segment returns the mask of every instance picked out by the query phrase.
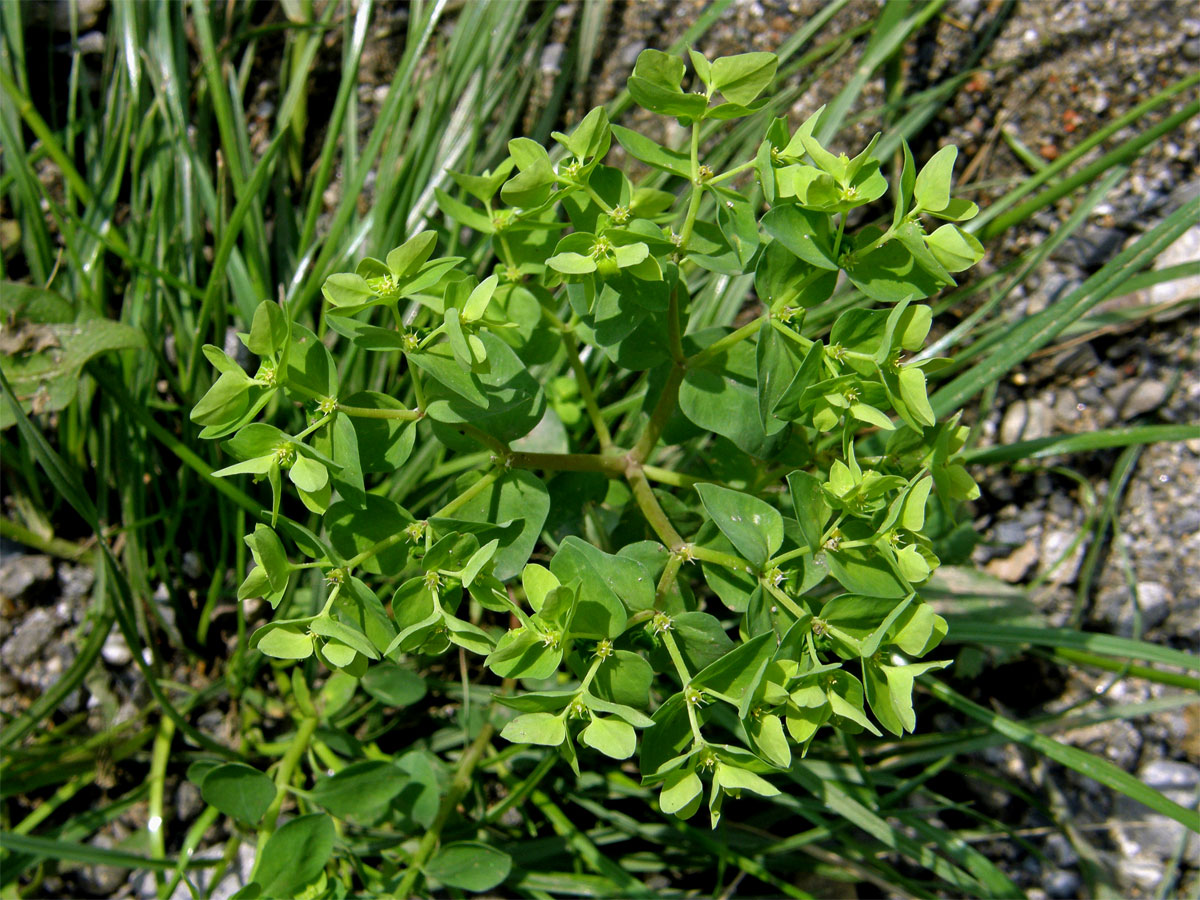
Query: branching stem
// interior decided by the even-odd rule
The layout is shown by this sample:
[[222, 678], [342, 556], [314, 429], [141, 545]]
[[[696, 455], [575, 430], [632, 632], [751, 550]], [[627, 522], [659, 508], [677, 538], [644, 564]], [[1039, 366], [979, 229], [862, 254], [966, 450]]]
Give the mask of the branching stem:
[[431, 827], [423, 836], [396, 890], [396, 895], [403, 900], [411, 897], [423, 867], [433, 853], [439, 843], [442, 830], [449, 818], [471, 786], [473, 773], [490, 741], [495, 730], [489, 721], [484, 724], [476, 738], [462, 756], [450, 786], [443, 798]]

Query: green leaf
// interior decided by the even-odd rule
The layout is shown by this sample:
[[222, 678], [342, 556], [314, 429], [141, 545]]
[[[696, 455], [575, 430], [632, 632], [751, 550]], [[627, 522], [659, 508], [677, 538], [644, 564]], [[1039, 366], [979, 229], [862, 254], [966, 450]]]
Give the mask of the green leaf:
[[526, 565], [522, 571], [522, 585], [533, 611], [540, 611], [546, 596], [552, 589], [560, 585], [559, 580], [552, 574], [550, 570], [538, 564], [531, 563]]
[[512, 868], [512, 860], [509, 855], [484, 843], [473, 841], [461, 841], [443, 845], [422, 869], [426, 875], [450, 887], [476, 892], [487, 891], [497, 886], [507, 878]]
[[916, 726], [915, 713], [912, 706], [912, 691], [915, 678], [927, 671], [941, 669], [952, 664], [949, 660], [897, 666], [884, 665], [873, 660], [864, 660], [863, 672], [867, 698], [873, 712], [880, 723], [889, 731], [897, 736], [914, 731]]
[[[363, 473], [395, 472], [408, 460], [413, 448], [416, 430], [415, 423], [401, 420], [358, 416], [347, 416], [353, 426], [357, 440], [360, 468]], [[385, 394], [365, 390], [346, 397], [341, 401], [347, 406], [367, 409], [386, 410], [398, 410], [406, 408], [399, 400]]]
[[834, 255], [832, 236], [830, 232], [828, 215], [803, 208], [793, 204], [775, 206], [763, 216], [761, 222], [764, 230], [794, 255], [816, 267], [832, 271], [839, 270], [838, 262]]
[[569, 136], [554, 131], [551, 136], [566, 148], [578, 160], [594, 159], [598, 161], [606, 154], [610, 144], [611, 134], [607, 112], [604, 107], [595, 107], [582, 119]]
[[329, 483], [329, 472], [322, 464], [302, 454], [298, 453], [294, 462], [288, 472], [289, 479], [301, 490], [314, 493], [322, 490]]
[[927, 395], [926, 379], [923, 371], [919, 366], [901, 366], [898, 376], [898, 380], [901, 397], [910, 414], [922, 425], [931, 426], [937, 423]]
[[783, 535], [783, 519], [774, 507], [748, 494], [711, 484], [702, 483], [695, 486], [704, 507], [717, 526], [745, 559], [760, 570], [782, 545]]
[[771, 82], [778, 66], [778, 57], [773, 53], [753, 52], [715, 59], [711, 66], [711, 88], [720, 91], [730, 102], [745, 106], [751, 104]]
[[659, 795], [659, 804], [661, 811], [665, 814], [677, 814], [702, 795], [703, 783], [693, 770], [678, 770], [669, 774]]
[[514, 743], [520, 743], [550, 746], [559, 746], [566, 738], [566, 728], [564, 720], [560, 715], [543, 712], [535, 712], [518, 716], [506, 724], [501, 733], [501, 737]]
[[322, 294], [332, 307], [360, 307], [374, 303], [382, 302], [379, 296], [362, 276], [354, 273], [336, 273], [327, 278], [322, 288]]
[[509, 151], [520, 172], [504, 184], [501, 190], [501, 198], [510, 205], [530, 209], [539, 206], [548, 199], [555, 181], [555, 175], [548, 153], [542, 145], [527, 138], [516, 138], [508, 142]]
[[562, 649], [546, 643], [541, 635], [528, 628], [523, 628], [508, 632], [501, 637], [485, 661], [485, 665], [501, 678], [528, 678], [536, 680], [552, 677], [562, 662]]
[[[890, 240], [881, 247], [861, 255], [857, 252], [852, 254], [845, 269], [847, 276], [866, 296], [882, 302], [895, 303], [908, 297], [919, 299], [935, 294], [943, 285], [942, 280], [920, 267], [912, 253], [900, 240]], [[859, 248], [866, 248], [882, 234], [875, 226], [868, 226], [855, 236], [854, 243]]]
[[631, 96], [637, 104], [648, 110], [659, 114], [694, 119], [702, 118], [708, 105], [707, 99], [701, 95], [686, 93], [678, 88], [667, 88], [634, 74], [627, 81], [627, 87]]
[[[607, 554], [575, 536], [568, 536], [552, 560], [550, 570], [561, 583], [568, 583], [577, 578], [581, 580], [579, 591], [579, 604], [576, 611], [577, 620], [572, 627], [573, 632], [598, 637], [615, 637], [624, 630], [627, 618], [625, 609], [633, 611], [652, 608], [654, 604], [654, 584], [651, 574], [640, 564], [632, 559]], [[591, 632], [582, 631], [586, 626]]]
[[636, 132], [618, 125], [612, 125], [612, 133], [627, 153], [649, 166], [691, 180], [691, 160], [687, 154], [663, 148], [652, 140]]
[[618, 650], [602, 664], [593, 679], [590, 689], [594, 695], [621, 705], [645, 708], [650, 700], [650, 690], [654, 677], [653, 669], [641, 654], [625, 650]]
[[408, 278], [417, 273], [430, 257], [436, 245], [437, 235], [435, 231], [424, 231], [415, 235], [400, 246], [389, 252], [386, 259], [387, 268], [397, 280]]
[[867, 596], [900, 599], [909, 593], [908, 587], [900, 581], [887, 563], [871, 552], [856, 548], [827, 552], [826, 556], [831, 574], [849, 592]]
[[636, 733], [630, 724], [615, 718], [593, 717], [592, 721], [579, 735], [579, 743], [597, 750], [609, 757], [620, 760], [627, 759], [632, 756], [636, 748]]
[[[768, 459], [781, 444], [783, 432], [768, 436], [759, 419], [757, 360], [755, 347], [747, 342], [741, 342], [720, 354], [688, 367], [679, 390], [679, 407], [684, 416], [697, 427], [725, 436], [746, 453]], [[718, 332], [706, 332], [704, 337], [715, 340]]]
[[945, 209], [949, 203], [953, 169], [958, 150], [954, 145], [947, 145], [934, 154], [917, 175], [913, 190], [913, 195], [918, 207], [924, 210], [936, 212]]
[[740, 717], [746, 717], [754, 694], [773, 655], [777, 644], [776, 636], [773, 631], [761, 634], [737, 646], [693, 676], [691, 680], [691, 685], [719, 697], [737, 708]]
[[511, 171], [515, 162], [510, 158], [499, 165], [494, 172], [485, 171], [479, 175], [472, 175], [446, 170], [448, 175], [454, 180], [457, 185], [484, 204], [489, 203]]
[[296, 817], [283, 824], [267, 841], [256, 864], [255, 880], [262, 888], [261, 897], [294, 897], [308, 883], [321, 873], [332, 854], [335, 831], [331, 818], [321, 812]]
[[207, 772], [201, 785], [201, 794], [204, 801], [230, 817], [251, 825], [257, 823], [275, 798], [276, 788], [271, 779], [257, 769], [241, 763], [226, 763], [215, 767]]
[[780, 334], [779, 329], [786, 326], [777, 325], [772, 319], [765, 319], [759, 333], [756, 349], [758, 408], [760, 422], [767, 434], [774, 434], [784, 429], [788, 423], [773, 416], [773, 410], [789, 385], [797, 370], [795, 345], [787, 338]]
[[363, 687], [370, 696], [388, 706], [401, 708], [414, 704], [425, 696], [426, 686], [424, 679], [412, 671], [385, 660], [371, 667], [362, 680]]
[[786, 769], [791, 765], [791, 750], [784, 732], [784, 726], [779, 716], [764, 713], [748, 717], [743, 721], [749, 737], [759, 756], [770, 764]]
[[550, 508], [549, 492], [542, 480], [529, 471], [513, 469], [508, 471], [499, 479], [456, 511], [455, 515], [464, 520], [507, 526], [511, 523], [519, 523], [520, 529], [507, 530], [500, 539], [500, 546], [493, 560], [493, 576], [502, 581], [507, 581], [520, 573], [530, 556], [541, 532]]
[[[719, 620], [707, 613], [696, 611], [688, 611], [672, 617], [672, 632], [685, 662], [690, 672], [698, 672], [728, 654], [737, 646], [729, 638]], [[669, 661], [666, 666], [659, 666], [660, 670], [670, 667]]]
[[363, 824], [371, 824], [379, 820], [390, 804], [409, 784], [410, 778], [391, 762], [379, 760], [363, 760], [349, 765], [332, 775], [318, 778], [311, 791], [312, 800], [331, 814], [341, 819], [351, 819]]
[[969, 268], [983, 258], [984, 250], [978, 239], [953, 224], [947, 223], [926, 237], [926, 243], [930, 251], [949, 272], [958, 272]]
[[266, 655], [282, 659], [304, 659], [312, 655], [314, 647], [312, 638], [305, 629], [294, 627], [276, 627], [264, 626], [263, 635], [257, 642], [257, 648]]
[[[509, 442], [530, 432], [542, 417], [545, 406], [545, 397], [540, 385], [530, 374], [527, 367], [507, 344], [488, 331], [478, 336], [484, 347], [487, 363], [487, 371], [470, 371], [445, 344], [439, 344], [423, 352], [409, 354], [408, 359], [430, 377], [426, 390], [428, 399], [427, 414], [435, 421], [448, 424], [469, 423], [501, 441]], [[468, 348], [467, 360], [473, 359]]]
[[[386, 539], [404, 531], [414, 520], [410, 514], [395, 502], [368, 492], [364, 497], [365, 505], [361, 507], [346, 501], [332, 503], [325, 515], [325, 524], [331, 544], [343, 558], [350, 559]], [[371, 574], [393, 573], [403, 571], [408, 557], [409, 544], [402, 541], [380, 551], [362, 562], [361, 568]]]
[[246, 348], [262, 358], [272, 356], [284, 348], [288, 339], [289, 325], [284, 313], [276, 302], [262, 301], [255, 310], [250, 331], [245, 341]]
[[245, 537], [244, 541], [251, 551], [253, 559], [263, 570], [273, 591], [282, 591], [287, 585], [291, 567], [288, 562], [282, 542], [273, 530], [265, 524], [258, 523], [252, 534]]
[[758, 795], [769, 797], [779, 795], [780, 791], [773, 785], [758, 775], [746, 769], [723, 762], [717, 762], [715, 769], [715, 779], [724, 790], [731, 791], [747, 790]]
[[467, 322], [475, 322], [484, 315], [495, 292], [499, 280], [497, 275], [492, 275], [485, 279], [473, 289], [467, 299], [462, 311], [463, 320]]

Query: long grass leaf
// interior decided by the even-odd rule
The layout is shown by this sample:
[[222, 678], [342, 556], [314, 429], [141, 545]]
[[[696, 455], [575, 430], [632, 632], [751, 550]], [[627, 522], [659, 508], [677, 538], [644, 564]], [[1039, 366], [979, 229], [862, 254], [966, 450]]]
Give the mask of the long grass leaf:
[[993, 712], [962, 696], [941, 681], [930, 679], [923, 684], [929, 692], [956, 710], [987, 725], [993, 730], [1011, 740], [1028, 747], [1079, 773], [1097, 781], [1184, 825], [1194, 831], [1200, 832], [1200, 818], [1195, 810], [1189, 810], [1141, 782], [1106, 759], [1068, 745], [1035, 731], [1024, 725]]

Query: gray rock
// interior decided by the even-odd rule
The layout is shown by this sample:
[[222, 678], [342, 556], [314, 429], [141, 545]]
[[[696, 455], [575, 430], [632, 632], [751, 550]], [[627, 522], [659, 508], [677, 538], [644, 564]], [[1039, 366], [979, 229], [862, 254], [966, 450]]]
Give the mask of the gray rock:
[[[125, 883], [128, 870], [110, 865], [89, 865], [81, 868], [79, 872], [80, 885], [91, 894], [102, 896], [110, 895]], [[112, 837], [102, 831], [89, 842], [93, 846], [105, 849], [114, 849], [116, 844]]]
[[1179, 511], [1178, 515], [1173, 515], [1167, 523], [1167, 530], [1173, 537], [1182, 538], [1200, 532], [1200, 508], [1192, 507]]
[[39, 608], [32, 611], [14, 630], [11, 636], [0, 649], [0, 656], [8, 666], [15, 669], [23, 667], [40, 657], [61, 625], [49, 609]]
[[183, 779], [180, 783], [176, 793], [175, 800], [176, 818], [184, 822], [189, 822], [201, 813], [205, 805], [198, 787], [189, 780]]
[[1123, 885], [1135, 888], [1140, 892], [1150, 892], [1157, 888], [1163, 878], [1163, 866], [1160, 861], [1135, 858], [1121, 858], [1117, 867], [1117, 875], [1119, 880]]
[[[1120, 821], [1113, 829], [1113, 838], [1126, 856], [1160, 861], [1173, 858], [1183, 840], [1187, 841], [1185, 852], [1190, 859], [1200, 853], [1200, 836], [1181, 823], [1149, 809], [1122, 794], [1117, 799], [1114, 813]], [[1197, 788], [1200, 784], [1200, 769], [1188, 763], [1159, 759], [1145, 764], [1138, 772], [1138, 779], [1180, 805], [1194, 808]], [[1132, 883], [1143, 884], [1137, 877], [1142, 874], [1139, 870], [1129, 872]]]
[[1014, 521], [1008, 521], [997, 524], [993, 531], [993, 537], [996, 542], [1011, 546], [1019, 546], [1025, 543], [1026, 538], [1024, 526], [1020, 522]]
[[1043, 538], [1041, 553], [1044, 570], [1056, 565], [1051, 578], [1054, 584], [1071, 584], [1076, 580], [1082, 560], [1085, 543], [1081, 542], [1071, 550], [1072, 545], [1076, 538], [1076, 532], [1071, 530], [1055, 529], [1046, 532]]
[[1146, 581], [1137, 583], [1137, 590], [1138, 600], [1142, 615], [1144, 629], [1148, 630], [1158, 627], [1168, 618], [1171, 610], [1171, 602], [1172, 598], [1167, 587], [1160, 583]]
[[1119, 229], [1090, 223], [1085, 225], [1055, 250], [1052, 254], [1053, 258], [1076, 265], [1085, 270], [1094, 270], [1101, 267], [1120, 251], [1127, 237], [1127, 233]]
[[1064, 834], [1054, 833], [1047, 838], [1044, 847], [1045, 852], [1052, 862], [1061, 868], [1069, 868], [1079, 863], [1079, 857], [1071, 843]]
[[1075, 504], [1067, 494], [1060, 490], [1051, 494], [1048, 500], [1048, 509], [1050, 513], [1059, 519], [1065, 522], [1073, 521], [1078, 507]]
[[1113, 408], [1119, 420], [1129, 420], [1150, 412], [1159, 407], [1167, 398], [1169, 389], [1167, 385], [1159, 381], [1148, 378], [1141, 378], [1133, 381], [1120, 383], [1106, 392], [1106, 398]]
[[114, 666], [124, 666], [133, 661], [133, 655], [122, 634], [118, 629], [110, 633], [101, 650], [101, 655], [106, 662]]
[[1043, 886], [1049, 898], [1073, 898], [1078, 896], [1081, 885], [1080, 877], [1077, 872], [1060, 869], [1049, 873], [1044, 876]]
[[1029, 400], [1017, 400], [1006, 411], [1000, 425], [999, 436], [1001, 444], [1007, 444], [1049, 436], [1053, 429], [1053, 416], [1048, 404], [1037, 398]]
[[54, 570], [52, 562], [49, 557], [41, 555], [30, 555], [19, 553], [6, 558], [0, 566], [0, 596], [9, 600], [17, 600], [22, 598], [36, 585], [42, 585], [54, 579]]
[[1200, 767], [1188, 763], [1162, 759], [1158, 759], [1147, 763], [1139, 772], [1139, 778], [1147, 785], [1166, 794], [1169, 798], [1182, 805], [1188, 805], [1193, 799], [1192, 795], [1200, 785]]
[[[63, 564], [58, 567], [59, 588], [62, 600], [70, 605], [80, 614], [84, 613], [85, 605], [81, 601], [88, 596], [95, 581], [95, 574], [93, 569], [87, 566]], [[80, 615], [75, 615], [76, 621], [80, 621]]]

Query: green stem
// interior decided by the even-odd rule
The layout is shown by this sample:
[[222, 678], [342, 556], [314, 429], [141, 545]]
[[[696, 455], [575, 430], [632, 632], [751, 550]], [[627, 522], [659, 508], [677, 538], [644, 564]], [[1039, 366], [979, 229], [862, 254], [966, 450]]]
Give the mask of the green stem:
[[0, 536], [16, 541], [41, 552], [61, 558], [74, 561], [87, 553], [91, 546], [85, 543], [79, 544], [54, 536], [44, 537], [20, 524], [7, 518], [0, 517]]
[[694, 545], [690, 546], [690, 551], [694, 559], [709, 562], [739, 571], [753, 572], [753, 567], [744, 560], [734, 555]]
[[580, 395], [597, 436], [601, 449], [606, 451], [613, 443], [611, 434], [597, 404], [594, 393], [578, 351], [578, 345], [573, 335], [568, 331], [563, 331], [563, 342], [569, 364], [575, 375]]
[[656, 588], [654, 606], [656, 610], [661, 610], [667, 597], [675, 583], [676, 578], [683, 560], [682, 554], [673, 552], [666, 565]]
[[490, 722], [484, 724], [474, 741], [462, 756], [450, 786], [443, 798], [434, 821], [429, 829], [423, 836], [417, 849], [409, 861], [409, 865], [396, 890], [396, 895], [403, 900], [411, 897], [422, 868], [434, 851], [440, 839], [441, 832], [449, 818], [471, 785], [473, 772], [489, 743], [494, 731]]
[[253, 879], [263, 859], [263, 850], [267, 842], [276, 829], [279, 815], [297, 767], [306, 750], [318, 723], [317, 718], [305, 717], [300, 721], [295, 734], [289, 743], [287, 750], [281, 760], [275, 777], [276, 795], [264, 815], [258, 836], [255, 863], [249, 878]]
[[679, 302], [680, 285], [676, 285], [670, 292], [667, 314], [668, 336], [669, 351], [677, 367], [686, 367], [686, 357], [683, 350], [682, 343], [681, 312]]
[[[680, 652], [672, 634], [669, 628], [660, 632], [660, 635], [674, 665], [681, 681], [681, 685], [685, 688], [689, 685], [691, 677], [683, 660]], [[690, 707], [692, 704], [686, 704]]]
[[720, 483], [710, 479], [706, 479], [675, 472], [672, 470], [644, 464], [643, 471], [648, 479], [675, 487], [689, 488], [702, 483]]
[[639, 467], [627, 471], [626, 477], [636, 501], [644, 516], [662, 542], [672, 551], [681, 549], [685, 543], [668, 518], [655, 497], [649, 483]]
[[789, 612], [797, 619], [802, 619], [809, 614], [803, 609], [799, 606], [780, 589], [774, 585], [762, 580], [762, 584], [772, 596], [788, 609]]
[[513, 452], [507, 461], [511, 467], [563, 471], [596, 472], [619, 478], [624, 472], [624, 463], [619, 456], [608, 454], [551, 453]]
[[505, 468], [495, 467], [459, 495], [433, 514], [431, 518], [445, 517], [449, 516], [487, 488], [505, 473]]
[[843, 213], [840, 218], [834, 246], [833, 258], [836, 260], [838, 257], [845, 229], [847, 214]]
[[597, 204], [606, 214], [611, 216], [613, 212], [613, 208], [608, 205], [589, 184], [582, 184], [584, 190], [593, 202]]
[[427, 405], [420, 378], [419, 370], [409, 362], [409, 371], [413, 387], [416, 404], [419, 412], [423, 415], [426, 409]]
[[482, 820], [481, 825], [488, 825], [498, 820], [504, 813], [524, 800], [550, 771], [558, 760], [557, 751], [551, 749], [542, 759], [531, 773], [522, 780], [517, 787], [502, 800], [486, 812]]
[[756, 165], [757, 159], [753, 159], [741, 164], [740, 164], [713, 178], [709, 183], [719, 183], [731, 178], [744, 171]]
[[687, 360], [687, 367], [692, 368], [702, 366], [715, 357], [721, 354], [742, 341], [749, 338], [758, 333], [763, 323], [768, 317], [764, 314], [719, 339]]
[[292, 440], [300, 441], [321, 427], [328, 422], [333, 413], [327, 413], [314, 421], [302, 431], [294, 436]]
[[376, 409], [350, 406], [338, 403], [337, 411], [353, 417], [377, 419], [391, 419], [411, 421], [419, 420], [425, 414], [419, 410], [399, 409]]
[[174, 893], [175, 889], [183, 878], [188, 862], [208, 831], [217, 821], [221, 815], [219, 810], [211, 805], [206, 808], [189, 829], [177, 858], [179, 862], [162, 896], [171, 897]]
[[[160, 725], [153, 745], [151, 767], [149, 774], [148, 819], [147, 829], [150, 837], [150, 848], [151, 856], [156, 859], [165, 859], [164, 812], [164, 798], [166, 771], [170, 756], [175, 729], [174, 721], [164, 716], [160, 721]], [[159, 898], [164, 897], [165, 876], [156, 871]]]
[[693, 122], [690, 145], [692, 189], [683, 227], [680, 235], [679, 250], [680, 255], [685, 253], [694, 227], [703, 191], [700, 179], [698, 153], [699, 147], [700, 127], [698, 122]]
[[669, 373], [661, 394], [646, 426], [637, 443], [630, 454], [630, 458], [638, 463], [642, 463], [649, 459], [665, 427], [677, 404], [679, 387], [683, 380], [684, 368], [676, 363]]

